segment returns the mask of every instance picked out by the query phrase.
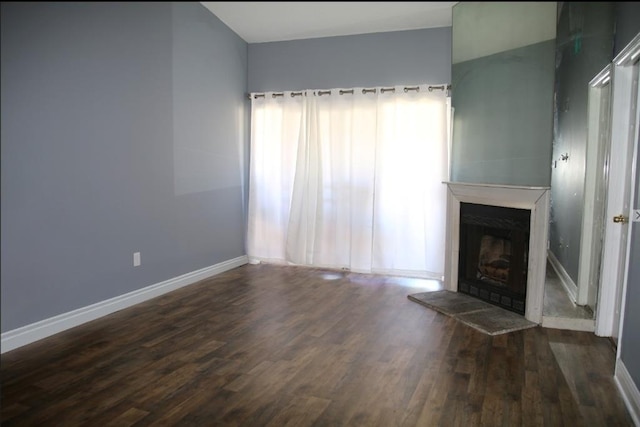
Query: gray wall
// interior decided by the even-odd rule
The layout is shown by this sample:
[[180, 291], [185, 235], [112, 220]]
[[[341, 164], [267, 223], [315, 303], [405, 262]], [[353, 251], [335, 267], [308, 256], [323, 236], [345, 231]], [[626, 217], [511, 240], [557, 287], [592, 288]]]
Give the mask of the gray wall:
[[[552, 164], [551, 175], [551, 199], [549, 241], [549, 248], [576, 284], [578, 279], [582, 219], [587, 139], [588, 101], [589, 82], [613, 60], [614, 28], [614, 4], [610, 2], [565, 2], [559, 13], [557, 32], [555, 86], [556, 97]], [[582, 31], [576, 34], [575, 22], [582, 22]], [[567, 162], [560, 159], [563, 154], [569, 154]]]
[[452, 104], [454, 108], [453, 141], [451, 164], [451, 180], [458, 182], [537, 186], [548, 186], [550, 181], [549, 163], [551, 155], [554, 62], [555, 40], [550, 40], [454, 64], [452, 74]]
[[550, 167], [553, 114], [553, 96], [555, 41], [555, 4], [533, 3], [522, 4], [511, 2], [459, 2], [453, 9], [453, 45], [452, 84], [453, 132], [451, 159], [451, 180], [455, 182], [546, 187], [550, 185]]
[[[623, 321], [624, 322], [621, 340], [621, 353], [620, 357], [636, 385], [640, 385], [640, 334], [637, 327], [640, 323], [640, 312], [638, 308], [640, 304], [640, 223], [633, 222], [629, 224], [632, 228], [629, 261], [629, 266], [626, 299]], [[640, 209], [640, 167], [636, 167], [636, 174], [635, 195], [633, 205], [634, 209]], [[640, 165], [640, 150], [638, 150], [636, 161], [636, 165]]]
[[[243, 155], [247, 143], [245, 99], [248, 45], [199, 3], [16, 3], [2, 3], [1, 10], [1, 282], [2, 332], [10, 330], [203, 268], [244, 254]], [[131, 254], [141, 252], [142, 266], [133, 268]], [[201, 185], [194, 184], [200, 176], [207, 179]], [[192, 155], [197, 149], [203, 156]]]
[[450, 84], [451, 44], [451, 27], [439, 28], [300, 40], [249, 44], [248, 88], [250, 92], [380, 86], [423, 83]]
[[640, 2], [635, 1], [633, 2], [616, 2], [615, 4], [616, 12], [615, 10], [616, 27], [615, 42], [614, 55], [617, 55], [640, 31]]

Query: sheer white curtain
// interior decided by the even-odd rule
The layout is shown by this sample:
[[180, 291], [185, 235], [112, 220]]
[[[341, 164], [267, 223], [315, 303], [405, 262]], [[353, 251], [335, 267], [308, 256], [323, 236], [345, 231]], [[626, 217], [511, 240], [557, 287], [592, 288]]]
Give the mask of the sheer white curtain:
[[390, 90], [363, 93], [363, 87], [350, 90], [306, 91], [307, 96], [292, 96], [291, 91], [283, 94], [266, 93], [264, 97], [253, 98], [248, 238], [248, 253], [251, 259], [336, 268], [347, 268], [353, 271], [397, 273], [427, 277], [441, 277], [444, 267], [445, 187], [441, 182], [447, 178], [447, 112], [446, 93], [442, 90], [429, 90], [427, 85], [420, 85], [418, 91], [396, 87]]

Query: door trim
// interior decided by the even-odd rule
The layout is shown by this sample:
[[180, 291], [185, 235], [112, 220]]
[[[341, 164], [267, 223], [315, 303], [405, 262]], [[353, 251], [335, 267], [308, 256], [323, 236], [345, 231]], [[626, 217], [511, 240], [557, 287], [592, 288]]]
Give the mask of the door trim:
[[[605, 215], [604, 205], [600, 204], [598, 199], [606, 200], [607, 166], [610, 148], [611, 94], [611, 63], [591, 80], [588, 91], [588, 120], [589, 126], [587, 140], [587, 147], [585, 167], [584, 198], [584, 207], [582, 223], [581, 242], [576, 298], [576, 304], [590, 306], [595, 312], [595, 301], [597, 297], [603, 248], [602, 240], [604, 235]], [[601, 123], [602, 116], [608, 117], [608, 123]], [[603, 111], [603, 104], [606, 100], [606, 111]], [[602, 129], [605, 124], [607, 129]], [[605, 94], [606, 89], [609, 93]]]
[[[624, 271], [625, 271], [622, 291], [621, 318], [618, 336], [619, 338], [616, 351], [616, 361], [614, 375], [615, 381], [629, 411], [636, 425], [640, 425], [640, 392], [634, 380], [629, 373], [621, 357], [622, 348], [624, 344], [622, 337], [624, 326], [624, 315], [626, 307], [626, 299], [630, 268], [631, 258], [631, 236], [633, 224], [629, 223], [625, 265]], [[636, 88], [638, 93], [636, 119], [635, 145], [634, 149], [631, 182], [631, 192], [632, 202], [630, 210], [628, 213], [630, 219], [634, 208], [633, 199], [639, 190], [636, 185], [638, 170], [638, 156], [640, 133], [640, 88]], [[640, 65], [636, 62], [636, 68]]]
[[[609, 164], [622, 173], [610, 173], [615, 169], [610, 169], [607, 193], [607, 205], [605, 217], [606, 225], [603, 247], [602, 266], [596, 316], [596, 336], [614, 336], [622, 325], [620, 319], [624, 302], [624, 281], [627, 244], [629, 225], [612, 224], [612, 216], [622, 213], [623, 206], [630, 203], [630, 186], [635, 138], [636, 103], [635, 96], [638, 90], [634, 86], [634, 73], [640, 53], [640, 35], [639, 33], [613, 61], [612, 78], [611, 152]], [[617, 297], [621, 292], [623, 301], [616, 314]]]

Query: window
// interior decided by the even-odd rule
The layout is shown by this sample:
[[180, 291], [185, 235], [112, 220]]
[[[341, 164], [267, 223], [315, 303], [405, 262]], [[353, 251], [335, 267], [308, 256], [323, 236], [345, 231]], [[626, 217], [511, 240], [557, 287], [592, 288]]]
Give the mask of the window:
[[354, 271], [407, 274], [416, 276], [441, 278], [444, 268], [444, 247], [447, 165], [447, 125], [448, 109], [445, 86], [430, 89], [426, 84], [405, 90], [401, 87], [375, 91], [362, 89], [273, 93], [252, 97], [252, 115], [248, 247], [248, 253], [251, 259], [332, 268], [346, 268]]

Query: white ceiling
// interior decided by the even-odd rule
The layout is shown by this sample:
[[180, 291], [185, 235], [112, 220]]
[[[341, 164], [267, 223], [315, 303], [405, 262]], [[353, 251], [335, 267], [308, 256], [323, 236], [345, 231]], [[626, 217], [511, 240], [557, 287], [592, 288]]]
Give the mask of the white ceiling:
[[248, 43], [255, 43], [325, 37], [452, 26], [452, 6], [458, 2], [200, 2]]

